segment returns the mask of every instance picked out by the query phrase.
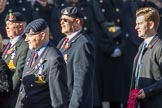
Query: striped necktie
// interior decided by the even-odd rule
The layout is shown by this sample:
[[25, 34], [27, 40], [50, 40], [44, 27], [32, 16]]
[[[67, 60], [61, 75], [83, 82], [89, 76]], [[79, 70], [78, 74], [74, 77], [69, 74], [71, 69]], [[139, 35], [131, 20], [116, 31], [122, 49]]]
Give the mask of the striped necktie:
[[11, 43], [9, 41], [8, 43], [3, 51], [3, 55], [5, 55], [11, 46]]
[[61, 46], [61, 50], [63, 47], [64, 49], [66, 45], [69, 39], [70, 38], [65, 38]]
[[31, 64], [32, 67], [38, 58], [38, 53], [39, 52], [35, 51]]

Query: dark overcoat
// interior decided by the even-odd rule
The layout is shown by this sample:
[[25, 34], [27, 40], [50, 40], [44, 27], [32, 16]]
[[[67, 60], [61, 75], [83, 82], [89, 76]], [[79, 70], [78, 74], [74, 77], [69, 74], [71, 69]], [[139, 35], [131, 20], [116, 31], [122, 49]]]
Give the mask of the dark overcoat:
[[67, 80], [66, 65], [62, 55], [59, 50], [54, 47], [52, 46], [54, 45], [49, 44], [38, 58], [35, 63], [34, 65], [30, 66], [32, 61], [32, 58], [34, 54], [33, 51], [29, 50], [26, 61], [25, 67], [23, 73], [22, 82], [19, 93], [18, 99], [15, 108], [67, 108], [67, 96], [68, 98]]

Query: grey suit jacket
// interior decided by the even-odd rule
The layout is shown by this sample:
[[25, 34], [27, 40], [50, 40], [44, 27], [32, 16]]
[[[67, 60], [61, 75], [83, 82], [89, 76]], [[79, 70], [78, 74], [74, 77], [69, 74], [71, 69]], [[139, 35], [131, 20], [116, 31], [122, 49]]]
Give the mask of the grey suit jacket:
[[9, 69], [13, 71], [12, 81], [13, 79], [13, 90], [17, 90], [15, 91], [19, 90], [20, 82], [21, 77], [22, 79], [22, 74], [25, 63], [26, 56], [28, 51], [28, 46], [23, 37], [22, 37], [11, 47], [15, 47], [15, 52], [13, 51], [14, 52], [11, 54], [7, 54], [9, 55], [2, 55], [2, 58], [5, 60], [6, 64], [10, 64], [9, 63], [11, 59], [11, 57], [13, 53], [16, 53], [15, 54], [14, 58], [13, 59], [14, 67], [15, 65], [16, 69], [12, 69], [12, 68]]
[[67, 81], [70, 93], [69, 102], [70, 100], [69, 107], [67, 108], [92, 108], [93, 92], [93, 83], [94, 67], [94, 63], [95, 51], [94, 46], [91, 40], [86, 36], [81, 33], [80, 33], [75, 36], [69, 41], [67, 46], [65, 49], [61, 49], [61, 45], [62, 45], [64, 39], [62, 39], [59, 43], [57, 47], [60, 49], [64, 56], [64, 58], [67, 64], [68, 81]]
[[[139, 89], [144, 89], [145, 95], [146, 93], [146, 98], [141, 100], [140, 99], [140, 104], [141, 108], [161, 108], [162, 106], [161, 99], [162, 101], [162, 42], [160, 38], [159, 38], [157, 34], [151, 41], [147, 48], [144, 51], [143, 57], [142, 60], [142, 66], [140, 74], [139, 83]], [[137, 64], [138, 56], [142, 47], [143, 43], [142, 43], [139, 48], [139, 50], [134, 60], [134, 65], [132, 78], [131, 89], [134, 89], [135, 85], [135, 72]]]

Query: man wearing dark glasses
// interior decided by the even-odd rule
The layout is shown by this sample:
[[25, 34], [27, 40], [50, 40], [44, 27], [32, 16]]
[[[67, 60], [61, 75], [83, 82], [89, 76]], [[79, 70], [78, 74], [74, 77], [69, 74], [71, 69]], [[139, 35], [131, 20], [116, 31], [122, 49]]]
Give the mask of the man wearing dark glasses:
[[78, 11], [76, 7], [68, 7], [61, 10], [62, 15], [61, 16], [60, 22], [61, 26], [61, 32], [67, 36], [61, 40], [57, 46], [63, 54], [65, 60], [67, 64], [67, 72], [68, 80], [67, 82], [70, 93], [69, 102], [70, 100], [68, 108], [92, 108], [93, 102], [93, 94], [92, 96], [93, 85], [94, 67], [94, 63], [95, 51], [94, 46], [92, 40], [87, 36], [82, 32], [83, 18], [83, 17], [79, 10]]

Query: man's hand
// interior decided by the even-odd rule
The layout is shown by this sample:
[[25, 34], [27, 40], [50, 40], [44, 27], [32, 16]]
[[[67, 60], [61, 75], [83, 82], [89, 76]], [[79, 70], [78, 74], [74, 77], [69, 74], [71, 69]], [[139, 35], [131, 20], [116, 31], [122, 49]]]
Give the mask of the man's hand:
[[144, 99], [145, 97], [145, 93], [143, 89], [142, 89], [138, 92], [137, 99]]

